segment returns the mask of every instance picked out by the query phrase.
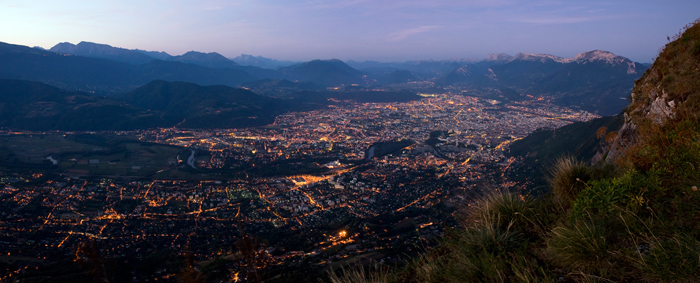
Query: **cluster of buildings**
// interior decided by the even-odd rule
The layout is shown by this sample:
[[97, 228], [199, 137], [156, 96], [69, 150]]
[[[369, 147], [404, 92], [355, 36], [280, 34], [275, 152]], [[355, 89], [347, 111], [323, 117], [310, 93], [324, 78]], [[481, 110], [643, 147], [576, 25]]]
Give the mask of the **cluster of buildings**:
[[[555, 128], [571, 122], [593, 119], [593, 114], [549, 105], [531, 105], [527, 102], [504, 104], [468, 95], [426, 95], [422, 100], [404, 103], [368, 103], [280, 115], [272, 126], [252, 129], [206, 130], [158, 129], [119, 134], [136, 135], [143, 141], [188, 147], [198, 156], [192, 165], [205, 176], [201, 180], [117, 179], [63, 176], [59, 178], [0, 174], [0, 250], [7, 251], [4, 260], [35, 259], [18, 265], [22, 267], [69, 258], [75, 247], [88, 240], [98, 241], [100, 253], [106, 257], [141, 258], [164, 251], [190, 255], [200, 261], [218, 258], [236, 261], [235, 243], [243, 233], [261, 239], [264, 244], [260, 249], [268, 254], [277, 268], [325, 265], [368, 254], [384, 260], [415, 248], [415, 244], [438, 237], [458, 206], [478, 191], [483, 180], [501, 178], [498, 183], [517, 188], [523, 185], [507, 181], [506, 170], [515, 170], [517, 160], [507, 156], [508, 144], [539, 128]], [[399, 150], [368, 158], [366, 150], [376, 142], [411, 140], [412, 144]], [[175, 272], [171, 270], [157, 274], [165, 278]], [[224, 179], [225, 172], [238, 172]], [[3, 276], [16, 271], [7, 269]]]

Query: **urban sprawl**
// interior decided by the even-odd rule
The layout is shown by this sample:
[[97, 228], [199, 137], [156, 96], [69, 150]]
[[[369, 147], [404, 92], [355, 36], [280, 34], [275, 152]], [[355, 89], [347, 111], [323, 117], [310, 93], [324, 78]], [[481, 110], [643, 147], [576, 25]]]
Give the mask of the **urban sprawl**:
[[[99, 173], [106, 167], [116, 166], [128, 159], [83, 158], [57, 154], [37, 157], [63, 169], [47, 178], [47, 173], [0, 172], [0, 258], [9, 268], [1, 271], [0, 282], [51, 262], [79, 257], [86, 242], [92, 242], [101, 256], [107, 258], [142, 258], [165, 251], [190, 257], [196, 264], [218, 259], [230, 260], [227, 268], [234, 277], [246, 263], [235, 263], [240, 254], [235, 243], [245, 235], [260, 241], [255, 253], [266, 258], [259, 268], [292, 268], [296, 266], [323, 266], [360, 259], [391, 261], [440, 235], [460, 206], [467, 205], [485, 182], [497, 180], [495, 189], [521, 190], [527, 186], [513, 169], [522, 161], [507, 154], [509, 144], [540, 128], [556, 128], [575, 121], [585, 121], [598, 117], [592, 113], [556, 106], [543, 99], [509, 103], [467, 95], [463, 94], [422, 94], [423, 99], [404, 103], [348, 103], [308, 112], [292, 112], [277, 117], [275, 123], [265, 127], [242, 129], [196, 130], [169, 128], [110, 133], [118, 136], [133, 137], [134, 141], [178, 147], [175, 154], [157, 164], [135, 161], [110, 174]], [[23, 146], [13, 143], [15, 137], [66, 136], [76, 133], [34, 133], [5, 130], [0, 137], [10, 150]], [[164, 268], [155, 274], [131, 274], [135, 280], [171, 279], [179, 271]], [[149, 153], [134, 150], [131, 155], [142, 155], [146, 161]], [[148, 170], [155, 170], [154, 174], [141, 174]], [[183, 171], [189, 178], [177, 177]]]

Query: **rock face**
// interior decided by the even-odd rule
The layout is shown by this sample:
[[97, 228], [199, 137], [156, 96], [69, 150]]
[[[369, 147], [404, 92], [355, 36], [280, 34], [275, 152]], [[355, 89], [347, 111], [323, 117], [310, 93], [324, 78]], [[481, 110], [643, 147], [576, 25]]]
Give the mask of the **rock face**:
[[606, 161], [611, 162], [623, 154], [625, 150], [636, 143], [639, 139], [638, 124], [649, 122], [658, 125], [663, 125], [667, 120], [676, 118], [676, 105], [679, 103], [670, 98], [666, 91], [661, 84], [657, 83], [655, 78], [658, 71], [652, 68], [646, 75], [636, 82], [635, 90], [631, 96], [631, 103], [624, 113], [625, 122], [619, 131], [617, 139], [613, 143], [607, 156]]
[[622, 127], [618, 132], [618, 135], [614, 142], [610, 145], [609, 150], [606, 156], [601, 154], [595, 156], [593, 161], [596, 162], [598, 158], [602, 158], [605, 156], [605, 162], [612, 162], [616, 159], [624, 154], [625, 150], [631, 146], [637, 141], [638, 137], [637, 130], [637, 126], [630, 119], [626, 113], [624, 114], [625, 122]]
[[624, 114], [625, 122], [619, 131], [617, 137], [611, 145], [605, 160], [611, 162], [624, 155], [626, 150], [638, 143], [644, 141], [647, 132], [654, 127], [662, 126], [671, 121], [680, 121], [686, 118], [682, 116], [696, 116], [700, 111], [700, 20], [686, 26], [684, 32], [678, 34], [663, 49], [653, 64], [635, 84], [631, 97], [631, 101]]

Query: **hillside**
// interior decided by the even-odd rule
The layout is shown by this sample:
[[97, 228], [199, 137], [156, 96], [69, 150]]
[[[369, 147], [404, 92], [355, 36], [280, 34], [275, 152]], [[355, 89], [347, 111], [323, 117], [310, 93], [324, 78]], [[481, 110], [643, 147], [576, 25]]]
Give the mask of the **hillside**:
[[[438, 247], [430, 250], [403, 268], [392, 273], [380, 268], [358, 268], [339, 271], [331, 275], [331, 282], [697, 282], [700, 277], [700, 189], [700, 47], [700, 19], [687, 27], [664, 47], [651, 67], [635, 84], [631, 102], [624, 112], [624, 123], [618, 133], [602, 126], [595, 131], [596, 139], [605, 137], [604, 160], [592, 165], [572, 158], [560, 158], [550, 167], [549, 184], [551, 192], [536, 199], [521, 192], [491, 192], [467, 208], [460, 227], [447, 234]], [[587, 125], [573, 125], [557, 132], [568, 135], [577, 135], [571, 129], [582, 128], [581, 140], [587, 140], [593, 127], [610, 125], [611, 121], [600, 120]], [[556, 132], [536, 132], [528, 143], [536, 147], [538, 141], [545, 144], [556, 136]], [[580, 144], [571, 144], [570, 150], [551, 149], [562, 153], [592, 155]]]
[[335, 86], [357, 84], [363, 84], [362, 73], [339, 60], [335, 59], [331, 60], [315, 60], [304, 63], [281, 68], [279, 69], [287, 79], [304, 82], [313, 82], [319, 85], [326, 86]]
[[84, 93], [59, 89], [39, 82], [0, 79], [0, 127], [27, 130], [99, 131], [144, 129], [158, 127], [211, 128], [234, 128], [266, 125], [272, 123], [276, 116], [292, 108], [287, 102], [272, 98], [257, 95], [247, 90], [231, 88], [226, 86], [202, 86], [190, 83], [178, 82], [153, 81], [128, 93], [108, 97], [100, 97]]
[[546, 184], [548, 170], [556, 163], [557, 159], [563, 156], [573, 156], [588, 163], [595, 159], [599, 160], [603, 157], [605, 146], [609, 145], [615, 137], [615, 133], [621, 128], [624, 121], [623, 114], [603, 117], [584, 122], [577, 122], [555, 129], [541, 129], [532, 133], [525, 138], [513, 142], [510, 147], [511, 156], [525, 157], [527, 162], [535, 168], [532, 178], [536, 184]]
[[255, 126], [260, 126], [272, 123], [277, 115], [285, 111], [286, 107], [277, 99], [257, 95], [244, 89], [237, 89], [224, 86], [203, 86], [182, 82], [168, 82], [157, 80], [145, 85], [127, 94], [118, 97], [135, 106], [145, 109], [161, 112], [166, 119], [172, 123], [185, 128], [233, 128]]
[[[259, 95], [246, 89], [234, 88], [222, 85], [204, 86], [186, 82], [169, 82], [161, 80], [155, 80], [131, 91], [106, 97], [80, 92], [61, 89], [38, 82], [0, 79], [0, 127], [25, 130], [71, 130], [98, 131], [143, 129], [157, 127], [208, 128], [236, 128], [262, 126], [273, 123], [277, 115], [290, 111], [307, 111], [338, 104], [382, 102], [403, 102], [417, 100], [422, 97], [407, 91], [326, 91], [303, 91], [295, 88], [296, 83], [288, 81], [270, 81], [258, 83], [263, 85], [267, 83], [289, 87], [289, 94], [279, 94], [279, 98]], [[163, 61], [154, 62], [169, 63]]]
[[14, 80], [0, 80], [0, 127], [31, 130], [128, 130], [136, 128], [146, 128], [164, 126], [168, 124], [158, 113], [149, 112], [113, 99], [98, 97], [84, 93], [63, 90], [37, 82]]

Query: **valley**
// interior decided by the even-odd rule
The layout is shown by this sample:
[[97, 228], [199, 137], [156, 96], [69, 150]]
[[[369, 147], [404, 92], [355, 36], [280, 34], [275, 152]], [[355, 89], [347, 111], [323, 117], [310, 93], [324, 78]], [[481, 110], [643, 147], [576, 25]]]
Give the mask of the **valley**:
[[[320, 276], [325, 267], [361, 260], [395, 262], [420, 250], [417, 246], [432, 246], [448, 227], [455, 226], [454, 215], [464, 203], [489, 190], [507, 190], [529, 195], [533, 177], [526, 176], [530, 166], [508, 153], [509, 144], [540, 128], [557, 128], [575, 121], [587, 121], [599, 116], [583, 111], [570, 109], [535, 100], [508, 102], [459, 94], [420, 94], [422, 99], [406, 102], [372, 103], [347, 103], [305, 112], [290, 112], [277, 116], [272, 124], [264, 127], [233, 129], [203, 129], [159, 128], [147, 130], [99, 132], [37, 132], [5, 130], [0, 138], [0, 149], [14, 161], [3, 169], [1, 246], [9, 252], [6, 261], [29, 267], [41, 265], [50, 270], [60, 265], [75, 249], [93, 241], [101, 257], [116, 261], [115, 270], [129, 270], [137, 280], [166, 280], [180, 273], [174, 260], [189, 256], [200, 267], [211, 271], [206, 276], [229, 276], [228, 271], [246, 269], [235, 260], [241, 255], [230, 249], [244, 237], [259, 239], [266, 256], [260, 259], [266, 275], [280, 279], [301, 276]], [[158, 256], [170, 256], [172, 261], [158, 261]], [[149, 265], [152, 269], [139, 270], [138, 265]], [[34, 243], [31, 248], [23, 246], [25, 242]]]

